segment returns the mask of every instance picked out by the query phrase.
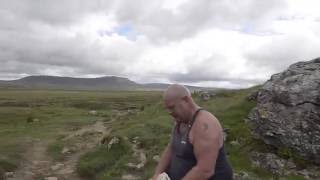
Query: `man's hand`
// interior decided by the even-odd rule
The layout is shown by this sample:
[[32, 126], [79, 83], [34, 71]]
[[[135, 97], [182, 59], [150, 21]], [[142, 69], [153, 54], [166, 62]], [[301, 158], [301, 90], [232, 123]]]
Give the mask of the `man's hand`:
[[154, 175], [152, 179], [153, 180], [170, 180], [169, 176], [167, 175], [169, 174], [163, 173], [162, 173], [158, 175]]

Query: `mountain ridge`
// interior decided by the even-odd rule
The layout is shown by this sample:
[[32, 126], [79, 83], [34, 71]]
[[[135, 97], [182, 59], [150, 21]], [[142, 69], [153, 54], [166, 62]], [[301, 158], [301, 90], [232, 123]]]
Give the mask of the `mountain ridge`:
[[[135, 82], [126, 77], [110, 76], [105, 76], [93, 78], [85, 78], [71, 77], [57, 76], [38, 75], [34, 76], [27, 76], [19, 79], [13, 80], [0, 80], [0, 88], [38, 89], [46, 89], [69, 90], [164, 90], [171, 84], [161, 83], [148, 83], [144, 84]], [[218, 88], [212, 88], [192, 86], [185, 85], [192, 91], [197, 90], [201, 90], [205, 89], [214, 90]]]

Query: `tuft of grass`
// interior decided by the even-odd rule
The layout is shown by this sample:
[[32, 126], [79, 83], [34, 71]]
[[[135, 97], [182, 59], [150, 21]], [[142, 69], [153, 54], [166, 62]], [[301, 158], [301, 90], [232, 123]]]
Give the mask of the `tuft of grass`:
[[106, 176], [111, 173], [111, 174], [116, 172], [115, 171], [113, 167], [124, 157], [126, 157], [124, 155], [129, 153], [130, 152], [130, 148], [123, 138], [119, 137], [118, 138], [120, 139], [119, 143], [113, 144], [110, 149], [109, 147], [108, 149], [108, 145], [103, 145], [99, 146], [94, 150], [80, 157], [79, 163], [77, 165], [77, 171], [80, 176], [87, 178], [95, 179], [96, 178], [102, 174]]
[[0, 143], [1, 145], [5, 145], [4, 146], [0, 146], [0, 169], [1, 169], [7, 172], [8, 171], [13, 171], [18, 168], [20, 160], [22, 159], [22, 153], [25, 151], [26, 147], [25, 149], [26, 144], [18, 140], [17, 140], [10, 142], [9, 142], [5, 140], [1, 140]]
[[60, 140], [56, 140], [56, 141], [50, 144], [49, 145], [47, 149], [47, 151], [48, 155], [52, 157], [53, 159], [57, 161], [61, 161], [64, 160], [65, 156], [61, 153], [63, 149], [64, 145], [64, 143]]
[[17, 162], [15, 162], [5, 159], [0, 159], [0, 169], [1, 169], [7, 172], [12, 171], [13, 171], [18, 168]]

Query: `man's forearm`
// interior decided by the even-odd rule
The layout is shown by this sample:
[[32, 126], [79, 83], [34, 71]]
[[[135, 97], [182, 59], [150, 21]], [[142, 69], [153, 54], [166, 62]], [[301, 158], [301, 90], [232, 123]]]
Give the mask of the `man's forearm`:
[[155, 173], [156, 174], [160, 174], [166, 170], [166, 169], [169, 165], [169, 164], [171, 157], [171, 147], [169, 146], [167, 146], [165, 150], [162, 154], [161, 158], [156, 168]]
[[210, 178], [213, 174], [213, 172], [211, 171], [205, 171], [200, 169], [196, 166], [194, 167], [184, 176], [182, 180], [206, 180]]

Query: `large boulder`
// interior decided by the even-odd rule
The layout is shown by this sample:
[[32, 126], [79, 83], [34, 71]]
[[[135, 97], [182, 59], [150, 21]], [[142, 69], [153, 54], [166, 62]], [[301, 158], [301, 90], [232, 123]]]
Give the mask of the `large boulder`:
[[265, 143], [297, 153], [302, 157], [315, 163], [320, 164], [320, 58], [319, 58], [306, 62], [299, 62], [292, 65], [286, 70], [281, 73], [273, 75], [270, 80], [268, 80], [258, 92], [257, 97], [257, 106], [249, 113], [249, 120], [252, 125], [253, 134], [257, 137], [262, 139]]

